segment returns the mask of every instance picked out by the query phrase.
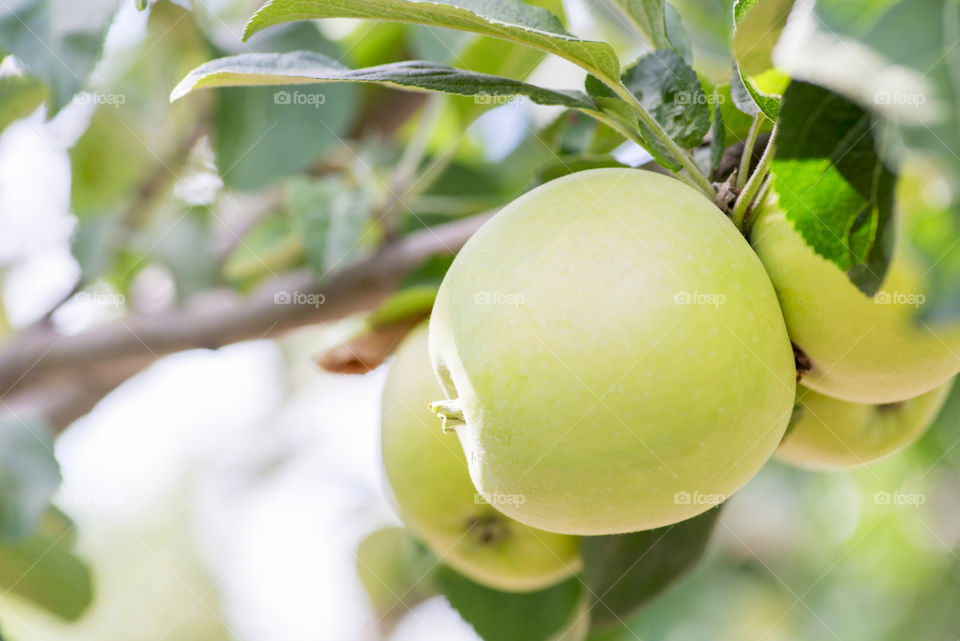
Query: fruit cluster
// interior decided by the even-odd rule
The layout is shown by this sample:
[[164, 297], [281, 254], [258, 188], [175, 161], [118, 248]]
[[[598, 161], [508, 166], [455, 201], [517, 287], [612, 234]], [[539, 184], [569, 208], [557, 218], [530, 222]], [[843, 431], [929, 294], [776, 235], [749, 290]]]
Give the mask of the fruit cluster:
[[[462, 574], [496, 589], [518, 591], [543, 588], [579, 570], [578, 537], [648, 530], [688, 519], [725, 500], [751, 479], [772, 455], [808, 468], [862, 465], [894, 452], [916, 439], [934, 419], [960, 366], [960, 327], [935, 328], [918, 322], [909, 294], [922, 293], [922, 275], [898, 246], [881, 290], [873, 299], [862, 294], [838, 267], [812, 252], [777, 206], [776, 183], [756, 215], [749, 241], [712, 202], [680, 181], [648, 171], [604, 168], [572, 174], [534, 189], [498, 213], [461, 250], [440, 287], [429, 325], [415, 330], [399, 349], [384, 392], [382, 435], [384, 466], [399, 512], [413, 534]], [[427, 405], [443, 418], [445, 435]]]

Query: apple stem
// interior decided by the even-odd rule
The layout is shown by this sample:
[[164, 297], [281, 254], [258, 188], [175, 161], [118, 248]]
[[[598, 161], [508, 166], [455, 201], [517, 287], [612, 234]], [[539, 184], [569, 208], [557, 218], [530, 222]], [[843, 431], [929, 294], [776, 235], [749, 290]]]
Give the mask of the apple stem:
[[432, 402], [428, 408], [442, 419], [441, 428], [444, 433], [450, 433], [456, 431], [456, 428], [466, 424], [464, 418], [462, 409], [460, 399], [450, 399]]
[[775, 154], [778, 127], [775, 123], [768, 143], [754, 171], [747, 181], [743, 189], [738, 196], [732, 212], [732, 218], [737, 228], [743, 230], [744, 219], [750, 206], [767, 176]]
[[749, 176], [750, 165], [752, 161], [755, 144], [760, 130], [766, 118], [762, 112], [758, 112], [749, 130], [748, 136], [745, 142], [737, 174], [736, 183], [737, 190], [743, 190]]

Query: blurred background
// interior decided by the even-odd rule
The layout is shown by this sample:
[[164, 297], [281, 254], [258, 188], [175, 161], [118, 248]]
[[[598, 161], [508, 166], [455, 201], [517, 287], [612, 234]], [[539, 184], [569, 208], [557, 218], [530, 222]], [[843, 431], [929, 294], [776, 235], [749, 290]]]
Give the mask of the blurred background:
[[[140, 13], [130, 0], [111, 15], [103, 58], [91, 69], [90, 91], [75, 96], [48, 121], [50, 106], [34, 106], [0, 134], [0, 265], [5, 323], [14, 331], [47, 321], [66, 337], [117, 321], [129, 313], [162, 311], [218, 287], [246, 293], [265, 279], [303, 267], [324, 274], [391, 231], [359, 226], [318, 249], [298, 241], [299, 212], [329, 197], [331, 181], [361, 201], [378, 203], [402, 186], [410, 213], [397, 223], [406, 231], [498, 207], [535, 183], [557, 150], [608, 154], [630, 166], [649, 160], [640, 148], [581, 127], [558, 110], [515, 101], [502, 106], [330, 84], [312, 104], [277, 104], [274, 89], [232, 89], [198, 94], [170, 105], [168, 93], [188, 70], [210, 58], [247, 49], [313, 48], [355, 66], [415, 58], [483, 57], [482, 40], [441, 30], [340, 20], [304, 23], [240, 43], [242, 24], [259, 3], [237, 0], [194, 2], [191, 11], [165, 0]], [[385, 633], [356, 574], [355, 548], [367, 533], [398, 522], [384, 488], [378, 453], [379, 405], [385, 367], [358, 376], [324, 372], [314, 361], [355, 334], [365, 321], [352, 315], [335, 322], [299, 328], [282, 336], [163, 356], [99, 400], [91, 411], [65, 424], [54, 448], [63, 480], [53, 502], [74, 524], [60, 536], [76, 538], [74, 552], [93, 572], [96, 598], [81, 619], [67, 624], [10, 590], [0, 595], [3, 637], [21, 641], [124, 639], [128, 641], [462, 639], [478, 638], [440, 596], [420, 603]], [[623, 629], [597, 638], [650, 640], [955, 639], [960, 628], [960, 481], [960, 396], [956, 390], [936, 424], [920, 442], [892, 459], [854, 472], [809, 474], [772, 462], [727, 506], [706, 559]], [[730, 75], [727, 48], [730, 2], [687, 0], [675, 4], [695, 42], [697, 67], [716, 84]], [[597, 3], [570, 0], [562, 3], [572, 32], [612, 42], [630, 59], [641, 51], [625, 28]], [[513, 63], [518, 74], [554, 88], [582, 87], [583, 72], [568, 63], [535, 55]], [[402, 175], [406, 154], [416, 145], [440, 177], [419, 188]], [[16, 76], [16, 63], [7, 57], [0, 75]], [[595, 149], [578, 142], [586, 134]]]

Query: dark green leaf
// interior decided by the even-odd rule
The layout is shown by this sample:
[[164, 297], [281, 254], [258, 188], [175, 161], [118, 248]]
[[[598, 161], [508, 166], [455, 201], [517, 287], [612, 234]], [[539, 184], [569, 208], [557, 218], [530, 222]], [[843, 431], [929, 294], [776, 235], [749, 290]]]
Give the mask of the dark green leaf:
[[589, 149], [598, 125], [597, 121], [581, 113], [571, 110], [564, 126], [558, 134], [557, 145], [557, 151], [561, 154], [571, 154], [584, 153]]
[[[588, 98], [578, 92], [548, 90], [518, 81], [460, 70], [440, 64], [426, 61], [407, 61], [354, 70], [345, 68], [335, 61], [320, 54], [302, 51], [283, 54], [242, 54], [208, 62], [191, 72], [173, 91], [172, 99], [176, 99], [195, 89], [207, 87], [345, 82], [377, 83], [408, 89], [476, 96], [478, 103], [501, 104], [505, 98], [522, 95], [539, 104], [556, 105], [587, 110], [596, 110]], [[285, 105], [300, 100], [300, 96], [318, 95], [296, 92], [275, 92], [276, 99]]]
[[702, 556], [710, 539], [721, 508], [716, 507], [696, 517], [673, 525], [652, 530], [621, 535], [586, 537], [581, 538], [581, 551], [584, 561], [582, 579], [589, 590], [593, 602], [591, 610], [593, 628], [603, 628], [620, 624], [694, 565]]
[[581, 596], [580, 579], [572, 578], [557, 585], [540, 591], [521, 593], [508, 593], [496, 591], [479, 585], [446, 567], [442, 567], [437, 570], [436, 580], [441, 592], [464, 619], [471, 624], [480, 637], [486, 641], [545, 641], [568, 624]]
[[780, 129], [772, 169], [775, 179], [773, 186], [787, 217], [815, 251], [847, 272], [852, 282], [868, 295], [873, 295], [882, 282], [893, 245], [892, 206], [895, 177], [884, 165], [875, 148], [872, 132], [875, 123], [866, 111], [848, 100], [825, 89], [804, 82], [793, 82], [785, 93], [779, 125]]
[[8, 0], [0, 5], [0, 50], [15, 56], [24, 63], [31, 75], [43, 81], [49, 88], [48, 100], [52, 117], [78, 92], [82, 90], [101, 53], [104, 37], [117, 5], [117, 0], [86, 0], [82, 3], [71, 0]]
[[0, 542], [15, 541], [29, 534], [47, 511], [50, 500], [61, 480], [59, 467], [53, 453], [51, 432], [43, 422], [25, 417], [24, 420], [9, 418], [0, 421]]
[[691, 148], [699, 145], [710, 128], [711, 122], [710, 107], [696, 72], [673, 50], [660, 50], [642, 56], [632, 65], [623, 71], [623, 83], [638, 98], [645, 109], [659, 122], [674, 141], [684, 148]]
[[[214, 147], [217, 166], [226, 185], [235, 189], [252, 190], [263, 188], [277, 180], [307, 168], [319, 159], [328, 148], [337, 144], [350, 125], [356, 110], [356, 88], [345, 84], [333, 84], [320, 91], [305, 92], [291, 86], [271, 88], [237, 89], [218, 89], [215, 114]], [[256, 51], [289, 51], [308, 49], [334, 56], [339, 56], [337, 47], [323, 38], [314, 25], [303, 23], [286, 27], [266, 37], [257, 37], [250, 45]], [[227, 87], [239, 84], [292, 84], [296, 82], [285, 80], [266, 83], [222, 83], [216, 86]], [[314, 53], [320, 58], [330, 59], [320, 53]], [[238, 58], [258, 54], [241, 54]]]
[[529, 5], [519, 0], [326, 0], [273, 0], [262, 7], [251, 19], [245, 28], [245, 37], [269, 26], [291, 21], [339, 17], [364, 18], [421, 24], [462, 30], [511, 41], [555, 54], [577, 64], [608, 83], [615, 84], [621, 68], [614, 50], [606, 43], [581, 40], [567, 33], [557, 17], [545, 9]]

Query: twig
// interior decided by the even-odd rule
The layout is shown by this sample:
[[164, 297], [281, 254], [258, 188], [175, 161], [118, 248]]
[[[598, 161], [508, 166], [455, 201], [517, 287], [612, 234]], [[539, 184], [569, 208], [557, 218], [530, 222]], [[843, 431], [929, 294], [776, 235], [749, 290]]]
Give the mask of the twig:
[[164, 354], [195, 348], [216, 348], [236, 342], [275, 336], [293, 328], [332, 320], [375, 307], [394, 291], [408, 272], [431, 255], [452, 255], [491, 215], [482, 214], [409, 234], [332, 273], [317, 283], [309, 271], [284, 275], [271, 281], [246, 298], [229, 291], [210, 292], [191, 301], [187, 306], [148, 315], [130, 315], [110, 324], [72, 336], [61, 335], [52, 328], [42, 328], [19, 335], [0, 354], [0, 408], [17, 406], [19, 398], [42, 396], [40, 389], [55, 384], [64, 393], [75, 394], [94, 369], [104, 372], [83, 405], [90, 407], [90, 399], [107, 391]]

